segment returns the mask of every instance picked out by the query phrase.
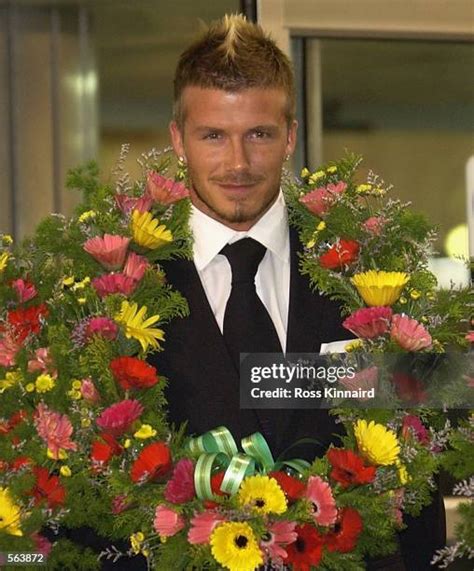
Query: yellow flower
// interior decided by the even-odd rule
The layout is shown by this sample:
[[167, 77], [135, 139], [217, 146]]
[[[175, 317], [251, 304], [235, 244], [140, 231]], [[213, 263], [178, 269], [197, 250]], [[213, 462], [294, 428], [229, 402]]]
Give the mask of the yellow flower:
[[337, 172], [337, 168], [336, 166], [332, 166], [327, 169], [327, 171], [328, 173], [333, 174]]
[[126, 449], [130, 448], [130, 447], [132, 443], [131, 439], [129, 438], [128, 438], [124, 441], [123, 446]]
[[95, 217], [96, 216], [96, 212], [93, 210], [88, 210], [90, 211], [86, 211], [81, 214], [78, 219], [80, 223], [82, 223], [86, 221]]
[[315, 245], [316, 244], [316, 240], [314, 238], [312, 239], [306, 243], [306, 247], [309, 248], [313, 248]]
[[82, 386], [82, 381], [81, 381], [77, 379], [72, 381], [72, 388], [78, 390], [80, 390]]
[[370, 191], [372, 188], [371, 184], [361, 184], [356, 187], [356, 192], [360, 194], [363, 194]]
[[325, 175], [324, 171], [318, 171], [314, 173], [309, 177], [309, 182], [310, 184], [314, 184], [318, 182], [318, 180], [324, 177]]
[[86, 303], [87, 299], [83, 297], [79, 298], [77, 300], [80, 305], [84, 305]]
[[414, 300], [418, 300], [421, 296], [421, 292], [415, 289], [410, 292], [410, 297]]
[[287, 504], [285, 495], [275, 479], [264, 475], [254, 475], [245, 479], [241, 485], [238, 494], [239, 505], [252, 507], [257, 513], [264, 514], [272, 513], [281, 514], [285, 512], [287, 508]]
[[3, 252], [5, 253], [0, 254], [0, 272], [3, 272], [7, 266], [8, 260], [10, 256], [8, 252]]
[[344, 346], [344, 350], [347, 352], [352, 352], [363, 347], [363, 343], [361, 339], [356, 339], [352, 341], [351, 341]]
[[167, 229], [165, 225], [159, 225], [159, 221], [157, 219], [153, 218], [151, 212], [145, 212], [141, 213], [137, 210], [134, 210], [132, 214], [132, 233], [134, 241], [140, 245], [152, 249], [156, 249], [167, 243], [171, 242], [173, 238], [171, 231]]
[[38, 376], [35, 382], [36, 390], [39, 393], [44, 393], [49, 391], [54, 388], [55, 384], [55, 380], [48, 374], [42, 374]]
[[263, 559], [262, 554], [259, 548], [251, 527], [246, 522], [226, 522], [220, 524], [215, 527], [210, 537], [211, 549], [212, 554], [216, 561], [231, 571], [254, 571], [258, 566], [263, 564]]
[[68, 455], [64, 449], [59, 449], [56, 457], [53, 452], [48, 448], [47, 451], [47, 457], [54, 460], [64, 460], [68, 458]]
[[78, 390], [72, 389], [68, 391], [67, 394], [70, 398], [74, 400], [78, 400], [82, 398], [82, 395], [80, 391]]
[[369, 423], [365, 420], [358, 420], [354, 428], [355, 435], [360, 453], [370, 463], [376, 465], [390, 465], [397, 462], [400, 451], [400, 447], [395, 433], [384, 426], [373, 421]]
[[410, 479], [410, 477], [405, 466], [400, 461], [396, 462], [396, 463], [398, 471], [398, 475], [399, 481], [402, 486], [408, 483]]
[[133, 553], [135, 554], [139, 554], [141, 552], [142, 548], [142, 544], [145, 538], [144, 534], [142, 532], [138, 532], [133, 534], [130, 536], [130, 541]]
[[324, 230], [326, 227], [326, 223], [324, 221], [320, 221], [316, 228], [316, 229], [318, 232]]
[[13, 243], [13, 239], [11, 235], [7, 234], [5, 234], [2, 236], [2, 240], [5, 245], [10, 245]]
[[21, 379], [22, 378], [20, 373], [18, 372], [14, 372], [10, 371], [5, 374], [5, 378], [1, 380], [0, 381], [0, 394], [1, 394], [7, 389], [13, 386], [18, 383]]
[[407, 298], [405, 296], [401, 296], [398, 301], [399, 301], [400, 304], [403, 305], [407, 304], [408, 302]]
[[308, 178], [306, 177], [310, 176], [310, 172], [306, 167], [302, 169], [300, 176], [303, 178]]
[[159, 348], [158, 340], [164, 340], [164, 332], [160, 329], [150, 327], [160, 319], [159, 314], [146, 319], [147, 306], [142, 306], [139, 310], [137, 303], [130, 303], [127, 301], [122, 301], [121, 312], [115, 316], [115, 320], [125, 326], [125, 334], [128, 339], [133, 338], [140, 342], [144, 352], [150, 346], [153, 348]]
[[151, 425], [147, 424], [142, 424], [142, 425], [139, 430], [138, 430], [134, 433], [134, 437], [140, 439], [147, 439], [156, 435], [157, 431], [153, 429]]
[[75, 281], [75, 280], [74, 276], [68, 276], [70, 277], [65, 277], [62, 282], [63, 286], [64, 286], [68, 287], [73, 285]]
[[68, 466], [64, 465], [60, 467], [60, 474], [65, 477], [69, 477], [72, 475], [72, 471], [71, 470]]
[[363, 273], [356, 274], [350, 279], [367, 305], [372, 306], [388, 306], [392, 305], [396, 302], [409, 278], [407, 274], [403, 272], [391, 272], [370, 270]]
[[87, 428], [91, 426], [91, 419], [89, 418], [85, 418], [81, 419], [81, 425], [83, 428]]
[[10, 535], [18, 536], [22, 536], [23, 534], [20, 527], [20, 508], [15, 504], [10, 496], [8, 488], [0, 488], [0, 531]]
[[35, 384], [33, 383], [28, 383], [25, 388], [27, 392], [34, 392], [35, 388]]

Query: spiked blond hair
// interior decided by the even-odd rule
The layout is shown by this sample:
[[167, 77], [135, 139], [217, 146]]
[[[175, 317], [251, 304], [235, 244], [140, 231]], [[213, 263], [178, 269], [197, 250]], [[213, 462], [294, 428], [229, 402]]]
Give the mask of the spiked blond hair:
[[281, 88], [287, 93], [286, 117], [289, 124], [295, 117], [295, 94], [294, 79], [290, 61], [259, 25], [249, 22], [241, 15], [227, 15], [220, 20], [211, 23], [203, 35], [181, 54], [176, 70], [174, 81], [174, 118], [181, 130], [186, 116], [182, 103], [182, 92], [188, 85], [234, 92], [254, 87], [261, 88]]

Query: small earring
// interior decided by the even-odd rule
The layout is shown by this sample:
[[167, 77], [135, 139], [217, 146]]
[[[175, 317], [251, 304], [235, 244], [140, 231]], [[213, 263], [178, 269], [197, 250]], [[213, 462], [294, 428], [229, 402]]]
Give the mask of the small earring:
[[290, 160], [291, 156], [292, 155], [288, 154], [285, 156], [285, 162], [289, 160]]
[[184, 156], [180, 155], [179, 157], [178, 155], [178, 161], [181, 163], [186, 164], [186, 161]]

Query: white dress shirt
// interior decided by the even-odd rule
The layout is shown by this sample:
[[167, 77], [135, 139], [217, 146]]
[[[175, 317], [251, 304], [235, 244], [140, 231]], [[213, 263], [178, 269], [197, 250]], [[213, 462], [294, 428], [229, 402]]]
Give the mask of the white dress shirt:
[[268, 248], [257, 270], [255, 282], [257, 294], [271, 316], [283, 350], [285, 352], [288, 316], [290, 278], [290, 255], [289, 230], [286, 206], [281, 192], [271, 207], [250, 230], [244, 232], [234, 230], [211, 218], [192, 205], [190, 224], [194, 239], [194, 262], [209, 303], [222, 333], [225, 309], [230, 294], [232, 277], [230, 264], [225, 256], [219, 253], [226, 244], [234, 242], [249, 236]]

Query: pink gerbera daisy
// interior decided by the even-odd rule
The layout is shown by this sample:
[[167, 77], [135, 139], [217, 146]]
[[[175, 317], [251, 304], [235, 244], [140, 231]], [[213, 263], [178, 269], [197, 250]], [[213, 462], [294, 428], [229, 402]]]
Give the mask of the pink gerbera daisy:
[[226, 521], [222, 514], [213, 510], [207, 510], [201, 513], [195, 514], [191, 521], [191, 526], [188, 532], [188, 541], [192, 544], [205, 544], [209, 543], [211, 534], [216, 526], [221, 523]]
[[34, 424], [39, 435], [45, 442], [52, 454], [53, 458], [57, 459], [61, 450], [76, 450], [78, 445], [71, 440], [73, 427], [68, 417], [49, 410], [47, 406], [40, 402], [34, 415]]
[[133, 278], [128, 276], [123, 273], [112, 273], [103, 275], [92, 280], [92, 285], [101, 298], [111, 294], [120, 294], [128, 296], [135, 290], [137, 283]]
[[269, 526], [267, 532], [260, 541], [260, 546], [264, 554], [267, 561], [277, 565], [282, 565], [284, 559], [286, 559], [288, 555], [284, 547], [296, 541], [298, 536], [295, 530], [296, 522], [284, 521], [278, 521]]
[[381, 234], [383, 228], [387, 221], [381, 216], [375, 217], [377, 216], [372, 216], [367, 219], [361, 226], [370, 234], [377, 236]]
[[84, 250], [92, 256], [108, 270], [119, 270], [123, 265], [130, 240], [130, 238], [117, 235], [106, 234], [102, 237], [97, 236], [86, 241], [83, 246]]
[[185, 458], [178, 461], [174, 469], [172, 477], [167, 483], [164, 494], [166, 500], [175, 504], [179, 504], [187, 502], [191, 500], [195, 497], [194, 474], [194, 464], [189, 458]]
[[431, 347], [432, 343], [431, 335], [428, 332], [417, 320], [412, 319], [405, 315], [397, 314], [392, 317], [392, 324], [390, 334], [392, 339], [398, 343], [401, 347], [407, 351], [418, 351], [422, 349]]
[[117, 337], [118, 331], [118, 327], [116, 323], [109, 318], [105, 317], [94, 317], [89, 320], [86, 329], [86, 335], [87, 339], [88, 339], [95, 335], [99, 335], [109, 340], [113, 340]]
[[323, 526], [327, 526], [331, 525], [336, 521], [337, 513], [336, 503], [333, 496], [330, 485], [318, 476], [311, 476], [308, 480], [305, 496], [308, 501], [312, 504], [313, 513], [313, 517], [316, 523]]
[[140, 416], [143, 412], [143, 406], [136, 400], [127, 399], [114, 404], [104, 410], [96, 421], [97, 425], [103, 430], [111, 434], [116, 437], [120, 436], [128, 430], [131, 426]]
[[147, 176], [146, 193], [152, 197], [154, 201], [164, 205], [168, 205], [178, 201], [189, 196], [189, 191], [184, 184], [165, 177], [154, 171], [150, 171]]
[[155, 512], [154, 525], [155, 531], [164, 538], [173, 536], [182, 529], [184, 528], [185, 523], [183, 517], [177, 512], [175, 510], [164, 505], [158, 505]]
[[126, 276], [138, 282], [141, 280], [146, 270], [150, 265], [147, 259], [143, 256], [138, 255], [133, 252], [130, 252], [127, 258], [123, 272]]
[[23, 303], [32, 299], [37, 295], [37, 291], [34, 285], [22, 279], [18, 279], [12, 282], [12, 286], [16, 291], [20, 302]]
[[304, 204], [312, 213], [320, 217], [324, 216], [340, 194], [341, 194], [347, 189], [347, 184], [341, 181], [336, 184], [329, 184], [325, 187], [317, 188], [300, 198], [300, 202]]
[[359, 337], [364, 338], [371, 339], [379, 336], [385, 334], [388, 330], [393, 313], [391, 307], [378, 306], [358, 309], [342, 322], [344, 327]]
[[116, 194], [115, 198], [117, 205], [120, 209], [125, 215], [129, 215], [133, 210], [137, 210], [141, 213], [149, 211], [152, 205], [153, 201], [151, 197], [147, 195], [140, 197], [131, 197], [125, 194]]

